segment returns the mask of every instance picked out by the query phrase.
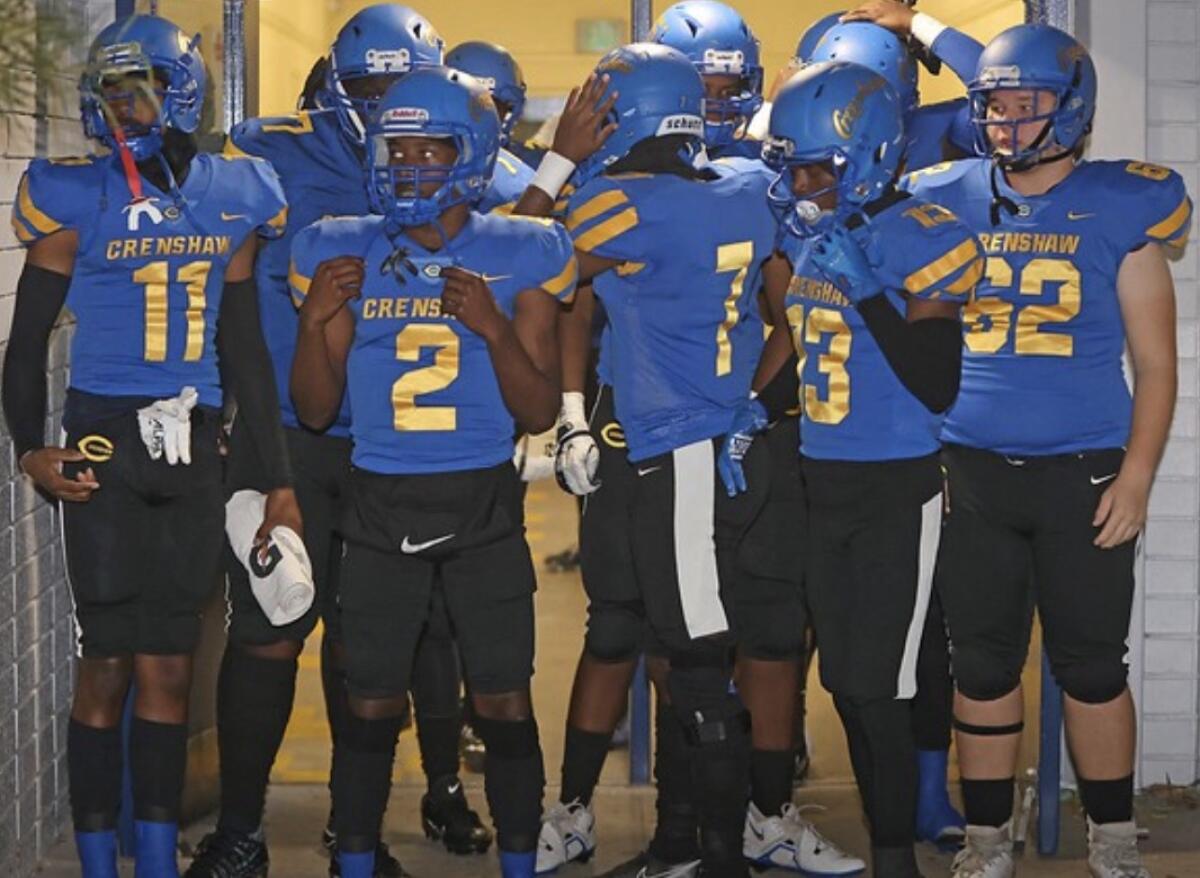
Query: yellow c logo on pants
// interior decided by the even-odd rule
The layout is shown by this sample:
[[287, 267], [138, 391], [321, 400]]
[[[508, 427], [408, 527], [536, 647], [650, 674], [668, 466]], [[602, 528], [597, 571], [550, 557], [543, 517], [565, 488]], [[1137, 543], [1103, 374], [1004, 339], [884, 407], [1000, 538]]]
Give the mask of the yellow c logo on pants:
[[114, 446], [110, 439], [97, 434], [90, 434], [81, 438], [77, 444], [78, 449], [89, 462], [106, 462], [113, 456]]
[[622, 428], [620, 424], [616, 422], [610, 422], [603, 427], [600, 432], [601, 436], [607, 445], [613, 448], [626, 448], [625, 436]]

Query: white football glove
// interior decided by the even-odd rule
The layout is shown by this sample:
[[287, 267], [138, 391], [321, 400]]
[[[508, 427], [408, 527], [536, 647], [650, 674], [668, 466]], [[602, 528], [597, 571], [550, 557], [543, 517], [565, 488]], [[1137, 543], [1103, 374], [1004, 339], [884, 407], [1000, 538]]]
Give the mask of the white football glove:
[[557, 447], [555, 457], [555, 475], [561, 488], [577, 496], [585, 496], [600, 488], [600, 483], [596, 476], [599, 463], [599, 450], [595, 439], [590, 432], [584, 412], [584, 394], [577, 392], [563, 393], [563, 402], [557, 434]]
[[180, 462], [186, 465], [191, 463], [190, 442], [190, 414], [197, 402], [198, 394], [194, 387], [188, 386], [183, 388], [177, 397], [159, 400], [137, 411], [141, 438], [152, 460], [157, 460], [165, 456], [168, 464], [172, 466]]
[[534, 435], [524, 434], [515, 445], [513, 461], [519, 477], [524, 482], [531, 482], [549, 478], [555, 474], [555, 430], [552, 428], [542, 433]]

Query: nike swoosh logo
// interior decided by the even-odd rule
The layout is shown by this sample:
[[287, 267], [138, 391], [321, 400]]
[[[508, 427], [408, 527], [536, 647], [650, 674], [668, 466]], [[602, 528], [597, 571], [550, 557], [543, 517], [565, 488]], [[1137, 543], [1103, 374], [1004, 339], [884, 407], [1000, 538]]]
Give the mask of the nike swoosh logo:
[[414, 543], [410, 542], [409, 537], [405, 536], [400, 547], [402, 552], [408, 554], [414, 554], [453, 539], [456, 534], [452, 533], [435, 539], [419, 543]]
[[1105, 476], [1099, 477], [1092, 476], [1090, 479], [1092, 485], [1099, 485], [1117, 478], [1117, 473], [1113, 473]]
[[222, 211], [220, 215], [223, 221], [230, 222], [248, 218], [246, 214], [231, 214]]
[[461, 787], [461, 782], [457, 782], [451, 786], [447, 790], [448, 794], [453, 795], [457, 794]]
[[654, 466], [656, 467], [643, 468], [645, 469], [639, 467], [637, 470], [637, 476], [642, 477], [651, 474], [658, 471], [663, 468], [660, 466]]
[[1082, 220], [1094, 217], [1095, 213], [1077, 213], [1073, 211], [1069, 211], [1067, 215], [1068, 220], [1074, 221], [1078, 220]]
[[511, 278], [512, 274], [506, 275], [491, 275], [483, 274], [482, 277], [485, 283], [490, 283]]

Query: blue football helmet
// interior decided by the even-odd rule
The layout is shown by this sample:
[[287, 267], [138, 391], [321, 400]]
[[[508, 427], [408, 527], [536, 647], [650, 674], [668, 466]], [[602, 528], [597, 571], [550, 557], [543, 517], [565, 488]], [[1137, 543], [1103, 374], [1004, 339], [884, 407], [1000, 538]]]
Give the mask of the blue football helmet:
[[900, 97], [902, 109], [906, 116], [915, 110], [919, 104], [918, 77], [917, 64], [908, 50], [906, 43], [890, 31], [874, 23], [855, 21], [835, 24], [825, 32], [806, 60], [811, 62], [834, 61], [847, 61], [867, 67], [885, 78]]
[[[188, 37], [180, 28], [163, 18], [147, 15], [135, 15], [111, 23], [97, 35], [89, 50], [87, 63], [80, 81], [81, 115], [85, 134], [116, 151], [122, 141], [138, 161], [160, 152], [163, 142], [163, 129], [168, 127], [190, 135], [198, 129], [207, 86], [207, 72], [199, 50], [200, 36]], [[158, 104], [158, 119], [147, 126], [120, 125], [112, 109], [112, 103], [136, 100], [137, 93], [105, 93], [105, 88], [125, 78], [140, 77], [145, 79], [146, 96]]]
[[382, 75], [399, 77], [413, 70], [442, 65], [444, 43], [430, 22], [409, 7], [393, 3], [383, 3], [362, 9], [343, 25], [330, 49], [325, 88], [318, 98], [321, 106], [334, 108], [344, 134], [355, 144], [364, 144], [366, 121], [372, 117], [378, 99], [353, 96], [347, 86], [352, 80]]
[[612, 50], [601, 59], [594, 71], [596, 76], [609, 76], [609, 90], [619, 93], [608, 121], [618, 121], [618, 127], [598, 150], [575, 169], [578, 186], [628, 154], [637, 143], [648, 138], [676, 135], [688, 135], [688, 160], [699, 153], [703, 145], [705, 108], [704, 85], [698, 72], [685, 55], [673, 48], [655, 43], [634, 43]]
[[685, 0], [670, 7], [658, 19], [651, 37], [652, 41], [679, 50], [692, 62], [701, 75], [733, 75], [741, 78], [741, 90], [735, 97], [722, 99], [706, 98], [705, 142], [710, 148], [731, 144], [762, 105], [763, 71], [760, 61], [759, 42], [739, 13], [725, 4], [714, 0]]
[[462, 43], [446, 54], [445, 65], [469, 73], [484, 84], [490, 91], [494, 100], [506, 105], [506, 111], [501, 119], [501, 131], [502, 145], [508, 144], [513, 129], [522, 116], [526, 100], [527, 87], [521, 68], [510, 52], [498, 45], [480, 41]]
[[[897, 176], [904, 145], [904, 131], [899, 97], [884, 77], [860, 65], [847, 62], [814, 62], [806, 65], [781, 88], [772, 107], [767, 138], [763, 150], [763, 161], [779, 172], [768, 193], [769, 202], [784, 228], [791, 234], [804, 238], [819, 230], [815, 224], [820, 213], [813, 201], [832, 190], [839, 197], [832, 217], [841, 222], [884, 193]], [[792, 169], [796, 166], [830, 162], [837, 182], [827, 189], [808, 194], [803, 202], [792, 192]]]
[[806, 29], [799, 40], [794, 57], [802, 63], [811, 60], [812, 53], [826, 32], [839, 23], [844, 11], [831, 13], [815, 22]]
[[[446, 67], [425, 67], [402, 77], [385, 92], [367, 129], [366, 156], [369, 201], [373, 211], [403, 227], [421, 225], [433, 221], [450, 206], [480, 199], [489, 185], [500, 146], [500, 124], [491, 95], [483, 85], [471, 75]], [[451, 165], [391, 165], [388, 140], [403, 137], [445, 138], [453, 141], [458, 154]], [[430, 181], [439, 184], [435, 192], [426, 196], [420, 192]]]
[[[1075, 152], [1090, 132], [1096, 108], [1097, 76], [1093, 62], [1086, 48], [1067, 33], [1045, 24], [1021, 24], [1004, 31], [988, 44], [979, 58], [976, 75], [968, 87], [972, 118], [976, 128], [976, 148], [981, 155], [991, 155], [1006, 167], [1021, 170], [1040, 163], [1050, 153]], [[1055, 107], [1048, 112], [1017, 120], [993, 120], [988, 118], [988, 96], [994, 90], [1026, 90], [1052, 93], [1056, 99]], [[1014, 147], [1017, 143], [1017, 126], [1032, 122], [1042, 122], [1044, 127], [1040, 135], [1028, 148], [1000, 156], [992, 145], [988, 133], [991, 128], [1009, 126]]]

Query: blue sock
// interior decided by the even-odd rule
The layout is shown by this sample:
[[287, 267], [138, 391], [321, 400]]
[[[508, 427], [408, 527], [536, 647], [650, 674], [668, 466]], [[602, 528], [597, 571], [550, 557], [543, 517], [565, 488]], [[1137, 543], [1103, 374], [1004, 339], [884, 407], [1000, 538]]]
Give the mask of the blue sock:
[[115, 830], [104, 830], [93, 832], [76, 832], [75, 837], [78, 854], [82, 869], [82, 878], [119, 878], [116, 864], [117, 846]]
[[375, 852], [371, 851], [359, 853], [352, 853], [341, 851], [337, 853], [338, 862], [342, 878], [373, 878], [375, 866]]
[[502, 878], [534, 878], [536, 865], [536, 851], [516, 853], [501, 850], [499, 854]]
[[920, 840], [935, 842], [956, 836], [960, 839], [965, 820], [954, 808], [948, 796], [947, 781], [948, 752], [918, 750], [918, 792], [917, 835]]
[[177, 848], [178, 824], [135, 820], [135, 878], [179, 878], [176, 852]]

